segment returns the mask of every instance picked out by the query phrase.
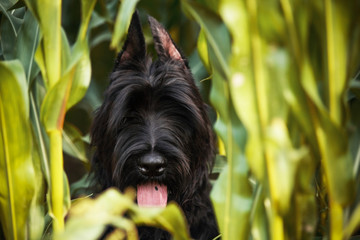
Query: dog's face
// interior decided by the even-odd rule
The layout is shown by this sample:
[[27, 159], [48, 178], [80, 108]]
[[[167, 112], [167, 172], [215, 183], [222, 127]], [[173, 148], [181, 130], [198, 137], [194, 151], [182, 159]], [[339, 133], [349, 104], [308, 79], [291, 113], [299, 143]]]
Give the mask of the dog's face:
[[96, 149], [92, 163], [96, 178], [103, 188], [115, 186], [122, 190], [133, 186], [137, 191], [137, 200], [139, 205], [152, 206], [164, 206], [170, 200], [175, 200], [180, 204], [190, 198], [199, 189], [205, 189], [208, 182], [208, 171], [212, 164], [214, 153], [214, 140], [209, 120], [206, 113], [205, 106], [196, 87], [186, 60], [174, 44], [168, 33], [155, 19], [148, 17], [154, 39], [155, 48], [158, 55], [158, 60], [153, 62], [146, 54], [145, 42], [138, 16], [136, 12], [132, 19], [125, 44], [116, 61], [113, 73], [110, 78], [110, 84], [105, 94], [104, 102], [96, 114], [91, 132], [92, 144]]

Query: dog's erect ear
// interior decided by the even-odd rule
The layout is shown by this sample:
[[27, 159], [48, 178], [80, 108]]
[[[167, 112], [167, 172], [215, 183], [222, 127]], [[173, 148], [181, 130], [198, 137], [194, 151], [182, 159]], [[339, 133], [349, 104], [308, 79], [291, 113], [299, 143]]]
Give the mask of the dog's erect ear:
[[157, 53], [160, 60], [164, 60], [165, 61], [169, 59], [173, 59], [178, 60], [185, 61], [180, 52], [175, 45], [173, 41], [168, 33], [164, 28], [157, 20], [150, 16], [148, 18], [150, 25], [152, 33], [154, 39], [155, 49]]
[[132, 16], [131, 22], [128, 31], [127, 38], [125, 42], [122, 50], [118, 55], [115, 65], [115, 67], [122, 62], [128, 60], [140, 60], [145, 58], [146, 53], [146, 49], [144, 36], [142, 30], [139, 16], [137, 11], [136, 10]]

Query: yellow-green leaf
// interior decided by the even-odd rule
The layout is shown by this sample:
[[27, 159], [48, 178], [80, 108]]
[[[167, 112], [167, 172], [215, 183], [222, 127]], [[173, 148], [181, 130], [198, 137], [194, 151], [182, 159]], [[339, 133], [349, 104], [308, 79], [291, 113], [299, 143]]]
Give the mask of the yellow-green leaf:
[[114, 31], [111, 42], [111, 47], [116, 49], [119, 52], [121, 49], [125, 35], [130, 24], [130, 22], [132, 15], [139, 0], [123, 0], [119, 9], [117, 15], [114, 28]]
[[26, 222], [29, 215], [30, 205], [34, 195], [35, 173], [31, 155], [32, 151], [32, 137], [29, 116], [29, 104], [26, 80], [24, 71], [19, 61], [11, 61], [7, 62], [0, 62], [0, 73], [1, 77], [0, 86], [0, 174], [0, 218], [3, 231], [6, 239], [25, 239], [27, 232]]
[[45, 81], [46, 86], [51, 88], [59, 81], [61, 74], [61, 0], [43, 1], [45, 0], [25, 0], [26, 4], [32, 12], [37, 19], [39, 23], [42, 33], [42, 40], [39, 47], [43, 48], [42, 49], [43, 57], [42, 63], [46, 69], [46, 76], [43, 76]]
[[82, 138], [81, 132], [73, 125], [65, 122], [64, 126], [63, 137], [63, 147], [64, 151], [72, 156], [77, 158], [86, 163], [88, 163], [88, 160], [86, 154], [86, 146]]

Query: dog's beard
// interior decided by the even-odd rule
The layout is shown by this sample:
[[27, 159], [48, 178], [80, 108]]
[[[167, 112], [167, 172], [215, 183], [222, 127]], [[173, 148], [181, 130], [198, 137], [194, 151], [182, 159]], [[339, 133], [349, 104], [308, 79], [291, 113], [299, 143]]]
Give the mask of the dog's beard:
[[[180, 204], [182, 194], [186, 191], [185, 187], [187, 182], [191, 180], [190, 160], [183, 149], [179, 149], [178, 137], [175, 138], [171, 133], [162, 134], [162, 130], [158, 130], [154, 137], [144, 131], [136, 132], [135, 129], [139, 130], [139, 127], [135, 128], [133, 132], [129, 130], [132, 126], [125, 126], [124, 131], [120, 131], [114, 151], [113, 160], [113, 182], [115, 186], [122, 190], [124, 190], [129, 187], [136, 189], [137, 193], [137, 202], [140, 206], [149, 207], [153, 206], [160, 207], [165, 207], [168, 202], [174, 200]], [[137, 160], [150, 152], [160, 155], [165, 159], [166, 165], [163, 173], [157, 176], [147, 176], [141, 173]], [[150, 141], [154, 141], [154, 146], [150, 146]], [[186, 135], [183, 130], [183, 142]]]

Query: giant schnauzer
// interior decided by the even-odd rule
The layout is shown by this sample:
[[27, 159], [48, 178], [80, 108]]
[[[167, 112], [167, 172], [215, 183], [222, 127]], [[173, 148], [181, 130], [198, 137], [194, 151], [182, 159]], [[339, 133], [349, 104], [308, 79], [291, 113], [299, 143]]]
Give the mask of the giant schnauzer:
[[[114, 70], [111, 74], [109, 86], [105, 93], [104, 102], [96, 112], [91, 132], [91, 143], [95, 148], [92, 164], [94, 175], [102, 190], [114, 186], [122, 190], [130, 186], [137, 190], [137, 202], [139, 206], [166, 206], [167, 202], [174, 201], [182, 208], [187, 220], [191, 237], [195, 239], [212, 239], [218, 235], [218, 230], [212, 206], [209, 197], [209, 193], [211, 186], [209, 180], [209, 172], [213, 164], [215, 149], [215, 140], [210, 121], [207, 115], [207, 109], [194, 82], [187, 60], [175, 45], [167, 31], [154, 18], [148, 17], [158, 58], [154, 61], [147, 56], [145, 42], [138, 14], [135, 12], [132, 18], [125, 43], [115, 62]], [[170, 235], [166, 232], [159, 229], [144, 227], [139, 227], [139, 235], [141, 239], [169, 239]]]

